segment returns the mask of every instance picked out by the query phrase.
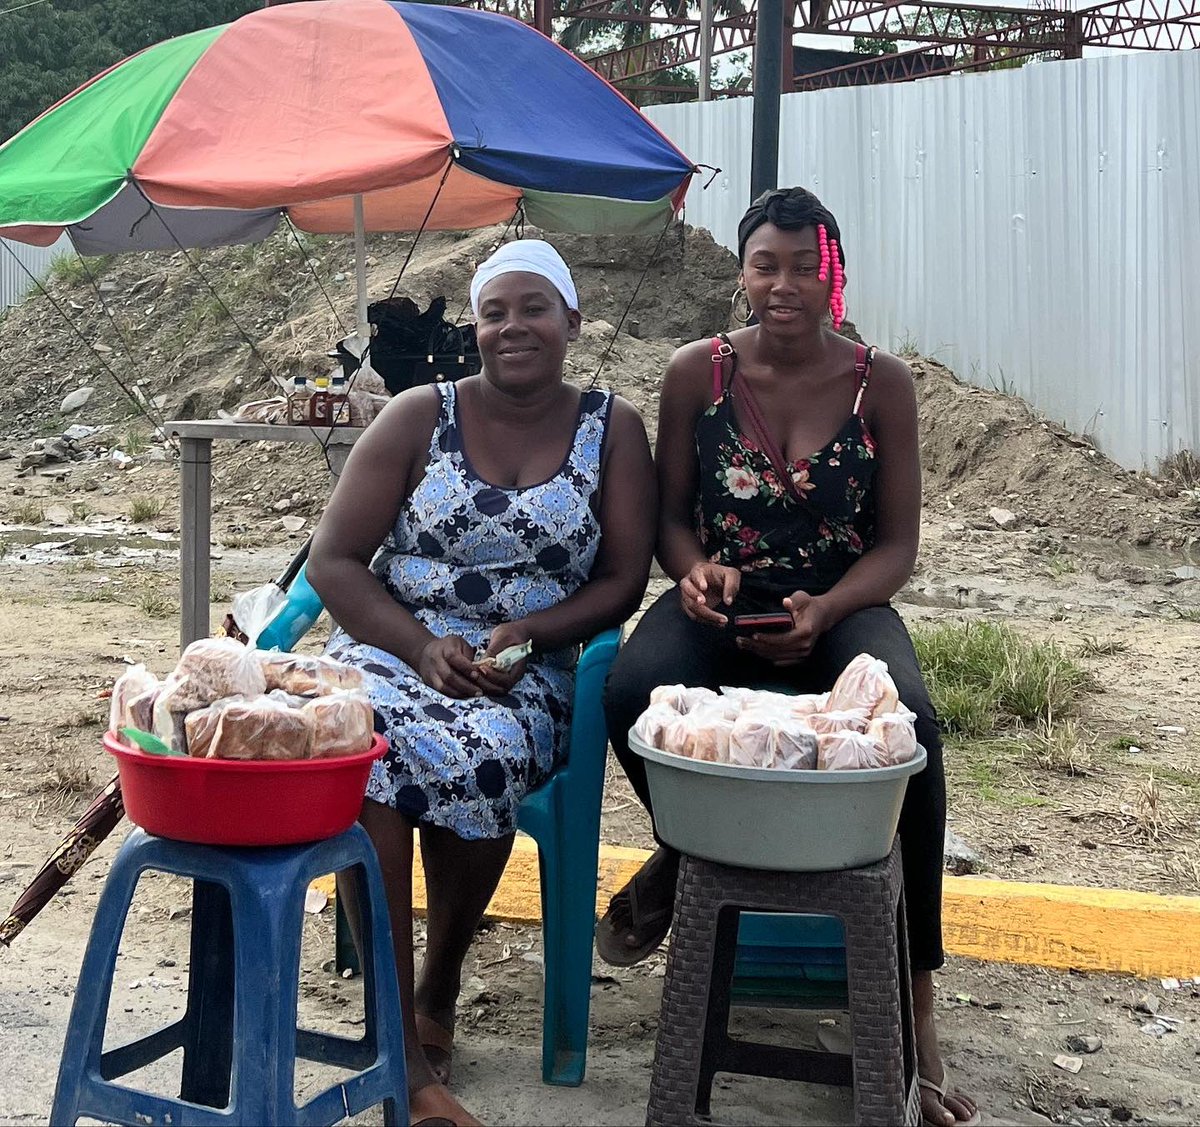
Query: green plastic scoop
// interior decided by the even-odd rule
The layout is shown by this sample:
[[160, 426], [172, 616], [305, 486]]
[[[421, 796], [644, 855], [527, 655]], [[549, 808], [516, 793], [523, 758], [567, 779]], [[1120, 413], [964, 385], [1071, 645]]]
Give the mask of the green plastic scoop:
[[185, 753], [175, 750], [154, 735], [133, 727], [125, 727], [120, 730], [122, 735], [142, 750], [150, 754], [165, 756], [171, 756], [186, 757]]

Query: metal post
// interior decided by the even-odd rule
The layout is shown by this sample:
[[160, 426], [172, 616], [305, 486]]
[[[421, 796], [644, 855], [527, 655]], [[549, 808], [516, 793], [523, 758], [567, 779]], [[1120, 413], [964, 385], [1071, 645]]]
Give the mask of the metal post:
[[181, 515], [180, 538], [181, 592], [181, 650], [192, 642], [209, 635], [211, 490], [211, 439], [182, 437], [181, 442]]
[[698, 101], [705, 102], [711, 99], [711, 68], [712, 46], [713, 0], [701, 0], [701, 9], [699, 79]]
[[370, 339], [371, 332], [368, 316], [368, 298], [366, 272], [365, 229], [365, 212], [363, 196], [357, 193], [353, 198], [356, 287], [356, 333], [360, 342], [361, 349], [365, 350], [366, 346]]
[[537, 30], [548, 37], [552, 37], [553, 31], [552, 25], [553, 13], [553, 0], [534, 0], [534, 25]]
[[782, 76], [783, 0], [758, 0], [754, 59], [752, 156], [750, 198], [755, 199], [763, 192], [777, 186], [780, 106]]

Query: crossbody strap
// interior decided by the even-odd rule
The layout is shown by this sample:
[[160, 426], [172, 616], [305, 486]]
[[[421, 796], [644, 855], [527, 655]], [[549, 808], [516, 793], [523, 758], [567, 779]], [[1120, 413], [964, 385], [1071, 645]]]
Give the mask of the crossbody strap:
[[717, 343], [721, 343], [722, 377], [724, 361], [727, 357], [731, 360], [733, 367], [730, 385], [737, 381], [739, 402], [744, 405], [748, 422], [755, 442], [766, 455], [780, 482], [794, 501], [802, 502], [804, 498], [794, 481], [783, 454], [767, 427], [756, 398], [747, 380], [741, 375], [736, 363], [736, 353], [728, 337], [722, 334], [714, 339], [714, 389], [717, 385], [718, 374], [717, 365], [718, 352]]

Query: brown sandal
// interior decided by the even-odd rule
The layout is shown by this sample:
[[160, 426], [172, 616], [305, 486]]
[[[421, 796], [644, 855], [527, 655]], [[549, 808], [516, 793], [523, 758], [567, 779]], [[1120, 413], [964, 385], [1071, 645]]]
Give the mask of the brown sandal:
[[597, 953], [611, 966], [628, 967], [639, 963], [657, 949], [666, 937], [672, 923], [674, 883], [672, 879], [666, 906], [648, 910], [643, 900], [646, 895], [646, 885], [660, 879], [659, 869], [673, 858], [665, 849], [660, 849], [610, 901], [607, 911], [596, 925], [595, 942]]
[[434, 1074], [442, 1085], [448, 1086], [450, 1081], [453, 1049], [453, 1032], [427, 1016], [416, 1012], [415, 1019], [419, 1042]]

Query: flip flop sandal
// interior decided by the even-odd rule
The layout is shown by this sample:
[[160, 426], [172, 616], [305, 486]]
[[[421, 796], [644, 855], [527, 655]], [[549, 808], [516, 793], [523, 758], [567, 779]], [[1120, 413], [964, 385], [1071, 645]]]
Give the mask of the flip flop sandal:
[[[611, 899], [608, 909], [596, 926], [595, 942], [597, 952], [608, 965], [627, 968], [641, 962], [661, 945], [671, 926], [673, 911], [673, 901], [666, 907], [649, 911], [643, 910], [639, 904], [636, 875], [627, 885]], [[630, 936], [637, 941], [636, 946], [626, 942]]]
[[[943, 1064], [943, 1080], [940, 1085], [924, 1077], [918, 1077], [918, 1083], [921, 1088], [934, 1092], [943, 1104], [948, 1095], [952, 1094], [948, 1069]], [[982, 1121], [982, 1113], [977, 1109], [974, 1115], [965, 1120], [955, 1119], [955, 1127], [977, 1127]], [[942, 1124], [936, 1124], [922, 1115], [922, 1121], [925, 1127], [942, 1127]]]
[[[440, 1083], [448, 1087], [450, 1081], [453, 1049], [453, 1033], [428, 1016], [417, 1013], [415, 1019], [419, 1042], [434, 1073]], [[436, 1127], [431, 1121], [430, 1127]]]

